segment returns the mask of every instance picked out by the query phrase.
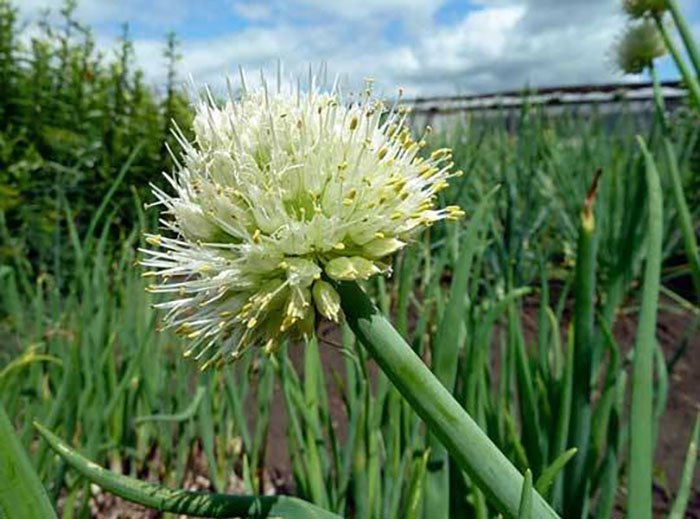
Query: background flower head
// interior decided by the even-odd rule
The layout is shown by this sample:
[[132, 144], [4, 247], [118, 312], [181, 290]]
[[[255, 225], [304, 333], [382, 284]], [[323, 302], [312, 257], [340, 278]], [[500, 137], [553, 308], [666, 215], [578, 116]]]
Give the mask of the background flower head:
[[617, 42], [616, 51], [616, 58], [617, 64], [621, 71], [627, 74], [638, 74], [643, 72], [645, 68], [649, 67], [656, 58], [663, 56], [666, 52], [666, 48], [660, 34], [658, 29], [653, 21], [648, 19], [644, 19], [630, 24], [621, 39]]
[[650, 14], [653, 15], [663, 14], [668, 8], [667, 0], [623, 0], [622, 4], [625, 12], [632, 18], [640, 18]]
[[153, 187], [163, 212], [164, 235], [151, 235], [146, 239], [154, 248], [146, 249], [143, 263], [159, 281], [150, 290], [172, 294], [159, 307], [167, 311], [164, 322], [192, 340], [186, 353], [208, 365], [237, 358], [251, 345], [274, 349], [285, 336], [312, 333], [317, 313], [336, 322], [340, 317], [339, 296], [326, 280], [362, 280], [389, 270], [389, 257], [404, 246], [415, 233], [443, 218], [458, 218], [464, 213], [457, 207], [435, 208], [437, 193], [448, 186], [447, 179], [461, 172], [453, 172], [450, 149], [439, 149], [426, 156], [420, 153], [426, 142], [412, 138], [407, 122], [408, 111], [400, 106], [389, 108], [373, 97], [370, 87], [358, 95], [344, 98], [336, 88], [325, 92], [312, 83], [307, 91], [278, 83], [271, 88], [263, 77], [257, 87], [248, 87], [243, 77], [243, 93], [218, 106], [209, 95], [197, 102], [193, 142], [187, 142], [180, 132], [181, 153], [167, 191]]

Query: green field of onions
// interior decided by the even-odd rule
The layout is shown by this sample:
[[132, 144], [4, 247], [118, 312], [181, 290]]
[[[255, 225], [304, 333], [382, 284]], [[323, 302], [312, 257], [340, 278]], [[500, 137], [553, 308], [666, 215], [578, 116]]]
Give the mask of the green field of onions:
[[[535, 486], [557, 509], [586, 507], [596, 517], [610, 517], [629, 489], [627, 442], [630, 434], [643, 434], [644, 427], [628, 420], [632, 371], [630, 344], [619, 345], [611, 332], [621, 311], [639, 314], [636, 345], [646, 349], [654, 375], [644, 383], [653, 394], [655, 431], [662, 427], [668, 380], [667, 359], [654, 339], [657, 296], [688, 315], [689, 335], [697, 328], [698, 310], [691, 291], [680, 294], [663, 285], [680, 278], [693, 285], [679, 229], [670, 166], [676, 167], [682, 183], [689, 187], [698, 126], [679, 123], [670, 164], [657, 126], [647, 129], [650, 151], [660, 158], [657, 164], [640, 152], [640, 145], [625, 128], [605, 132], [594, 118], [549, 121], [534, 110], [522, 114], [517, 135], [496, 126], [477, 129], [467, 123], [434, 136], [433, 145], [453, 145], [458, 165], [468, 172], [444, 197], [471, 209], [463, 226], [436, 226], [396, 259], [393, 277], [369, 283], [366, 289], [462, 405], [522, 472], [530, 468]], [[115, 471], [155, 479], [179, 489], [197, 462], [215, 490], [258, 493], [270, 488], [268, 468], [289, 464], [288, 480], [296, 495], [342, 515], [361, 517], [407, 517], [490, 516], [486, 498], [457, 468], [384, 375], [375, 370], [349, 330], [327, 334], [303, 347], [289, 344], [294, 363], [287, 354], [248, 356], [232, 367], [200, 375], [195, 366], [180, 360], [181, 340], [158, 329], [158, 317], [135, 262], [141, 227], [125, 233], [116, 251], [108, 245], [112, 220], [107, 211], [97, 211], [86, 237], [69, 228], [65, 238], [75, 259], [62, 292], [56, 285], [56, 275], [36, 276], [21, 256], [2, 267], [3, 346], [0, 391], [3, 404], [53, 501], [60, 499], [64, 518], [87, 513], [90, 485], [38, 439], [32, 421], [37, 420], [93, 460]], [[289, 461], [266, 458], [272, 407], [275, 399], [283, 400]], [[536, 334], [526, 332], [522, 318], [525, 299], [536, 305]], [[679, 511], [690, 490], [691, 465], [679, 490]], [[574, 437], [587, 447], [576, 452], [568, 448]], [[330, 393], [343, 404], [331, 413]], [[597, 190], [586, 196], [597, 174]]]
[[[655, 26], [678, 67], [689, 96], [678, 110], [667, 112], [651, 56], [642, 64], [655, 82], [654, 111], [643, 119], [623, 109], [613, 122], [595, 109], [553, 117], [526, 102], [510, 130], [500, 117], [488, 120], [467, 113], [457, 124], [432, 131], [426, 152], [451, 147], [456, 168], [466, 172], [439, 194], [438, 207], [459, 206], [467, 213], [458, 223], [438, 221], [392, 259], [392, 275], [336, 285], [347, 320], [341, 325], [322, 323], [308, 342], [284, 342], [277, 351], [257, 350], [233, 364], [205, 372], [181, 357], [188, 341], [166, 330], [140, 266], [145, 232], [157, 232], [157, 214], [144, 208], [146, 179], [156, 183], [155, 170], [172, 168], [163, 145], [169, 120], [178, 119], [186, 131], [192, 116], [174, 89], [176, 46], [174, 37], [168, 38], [169, 88], [162, 104], [129, 68], [133, 54], [125, 31], [119, 63], [107, 68], [94, 56], [89, 31], [73, 20], [70, 5], [63, 11], [65, 33], [46, 30], [45, 41], [34, 41], [29, 58], [22, 54], [11, 5], [0, 0], [0, 70], [3, 80], [0, 161], [0, 389], [0, 519], [99, 516], [109, 492], [174, 517], [181, 514], [215, 517], [252, 516], [392, 518], [538, 517], [683, 517], [694, 491], [700, 421], [681, 434], [685, 462], [675, 475], [664, 473], [657, 446], [664, 433], [674, 371], [696, 343], [700, 327], [700, 260], [696, 238], [700, 222], [700, 119], [699, 54], [673, 0], [663, 3], [675, 25], [663, 24], [663, 10], [644, 12], [644, 32]], [[662, 316], [674, 314], [683, 327], [662, 343], [659, 333]], [[50, 127], [26, 109], [39, 103], [69, 130]], [[83, 90], [87, 69], [100, 79]], [[655, 0], [629, 1], [624, 5], [649, 7]], [[670, 27], [677, 30], [685, 50], [679, 51]], [[73, 30], [86, 37], [74, 47]], [[622, 321], [632, 332], [619, 333]]]

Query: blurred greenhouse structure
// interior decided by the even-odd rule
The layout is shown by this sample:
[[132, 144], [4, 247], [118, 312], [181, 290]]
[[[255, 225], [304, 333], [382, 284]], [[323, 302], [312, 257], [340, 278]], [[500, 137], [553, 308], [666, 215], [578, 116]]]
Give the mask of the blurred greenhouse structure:
[[[408, 102], [413, 108], [416, 127], [429, 125], [437, 129], [447, 129], [464, 120], [465, 114], [473, 122], [493, 123], [502, 120], [511, 131], [516, 131], [525, 107], [537, 108], [545, 118], [571, 118], [599, 116], [604, 126], [610, 129], [616, 128], [621, 115], [632, 115], [626, 121], [633, 120], [637, 129], [649, 126], [654, 118], [653, 84], [649, 83], [613, 83], [607, 84], [543, 88], [535, 90], [525, 89], [486, 94], [431, 97], [418, 97]], [[663, 82], [661, 91], [668, 111], [672, 113], [682, 107], [688, 93], [679, 81]]]

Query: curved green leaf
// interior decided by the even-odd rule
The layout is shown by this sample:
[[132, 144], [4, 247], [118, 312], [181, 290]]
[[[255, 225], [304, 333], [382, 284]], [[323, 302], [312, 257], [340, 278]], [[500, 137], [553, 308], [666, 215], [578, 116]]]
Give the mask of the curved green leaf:
[[109, 492], [129, 501], [160, 511], [202, 517], [282, 517], [306, 519], [329, 519], [339, 517], [334, 514], [297, 498], [285, 496], [242, 496], [169, 489], [152, 483], [145, 482], [106, 470], [73, 450], [56, 436], [35, 421], [34, 425], [53, 450], [58, 454], [74, 469], [86, 478]]
[[178, 413], [172, 414], [163, 414], [142, 416], [135, 418], [134, 425], [138, 426], [144, 423], [151, 422], [183, 422], [193, 417], [206, 391], [204, 386], [201, 385], [197, 387], [195, 396], [193, 400], [186, 409]]
[[553, 483], [556, 477], [571, 458], [576, 454], [577, 450], [576, 448], [572, 448], [565, 451], [550, 464], [542, 473], [536, 481], [535, 488], [540, 494], [545, 495]]
[[688, 499], [690, 494], [696, 461], [698, 456], [698, 444], [700, 440], [700, 415], [697, 416], [691, 436], [686, 458], [684, 464], [679, 487], [676, 498], [674, 501], [673, 506], [669, 515], [669, 519], [682, 519], [685, 515], [688, 503]]

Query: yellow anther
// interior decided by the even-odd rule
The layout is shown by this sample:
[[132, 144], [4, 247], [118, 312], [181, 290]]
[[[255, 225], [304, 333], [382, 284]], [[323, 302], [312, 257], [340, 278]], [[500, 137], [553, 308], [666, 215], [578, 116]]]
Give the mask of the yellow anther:
[[434, 194], [443, 190], [449, 186], [448, 182], [444, 180], [441, 180], [434, 184], [433, 189]]
[[431, 153], [430, 158], [434, 160], [437, 159], [449, 156], [451, 155], [451, 149], [449, 148], [441, 148], [437, 150], [436, 150]]
[[146, 242], [152, 245], [156, 246], [160, 246], [161, 244], [161, 236], [159, 235], [151, 235], [146, 237]]
[[353, 188], [348, 192], [348, 193], [346, 197], [343, 201], [343, 205], [345, 206], [349, 206], [353, 204], [355, 200], [357, 194], [357, 190]]

